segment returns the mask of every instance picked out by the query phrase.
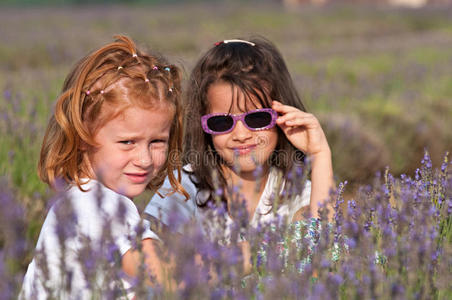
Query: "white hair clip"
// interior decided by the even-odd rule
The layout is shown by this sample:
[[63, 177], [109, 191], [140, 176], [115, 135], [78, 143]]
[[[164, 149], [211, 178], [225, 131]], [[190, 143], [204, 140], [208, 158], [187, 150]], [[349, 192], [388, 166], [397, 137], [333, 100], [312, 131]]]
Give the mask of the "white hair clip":
[[244, 40], [236, 39], [232, 39], [230, 40], [225, 40], [222, 42], [226, 44], [229, 43], [244, 43], [248, 44], [252, 46], [255, 46], [255, 44], [251, 42]]

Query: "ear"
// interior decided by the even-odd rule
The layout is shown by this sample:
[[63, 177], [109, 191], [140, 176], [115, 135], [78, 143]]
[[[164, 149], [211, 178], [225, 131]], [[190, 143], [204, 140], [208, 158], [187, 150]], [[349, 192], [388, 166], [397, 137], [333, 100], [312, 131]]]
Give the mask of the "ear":
[[89, 144], [82, 140], [81, 139], [79, 149], [83, 152], [87, 152], [89, 150], [90, 146]]

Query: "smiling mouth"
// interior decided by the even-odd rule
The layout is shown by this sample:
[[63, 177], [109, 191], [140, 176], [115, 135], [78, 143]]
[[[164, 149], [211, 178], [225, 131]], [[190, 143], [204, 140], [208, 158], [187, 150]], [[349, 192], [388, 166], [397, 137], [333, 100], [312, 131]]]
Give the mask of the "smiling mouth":
[[126, 173], [126, 176], [134, 183], [145, 183], [147, 181], [148, 177], [148, 173]]
[[233, 148], [234, 152], [235, 153], [239, 155], [243, 155], [248, 154], [254, 150], [256, 150], [255, 149], [257, 145], [253, 144], [254, 145], [248, 145], [244, 146], [236, 147]]

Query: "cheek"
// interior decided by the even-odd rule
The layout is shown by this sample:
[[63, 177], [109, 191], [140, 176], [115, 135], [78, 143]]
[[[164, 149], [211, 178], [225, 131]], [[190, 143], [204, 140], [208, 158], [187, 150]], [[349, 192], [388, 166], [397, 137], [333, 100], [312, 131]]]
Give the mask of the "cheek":
[[91, 149], [93, 150], [87, 152], [86, 155], [88, 159], [89, 163], [93, 169], [95, 173], [99, 172], [103, 172], [108, 168], [113, 168], [120, 164], [122, 160], [119, 156], [116, 160], [111, 159], [112, 155], [112, 151], [110, 151], [105, 147], [98, 149]]
[[221, 135], [213, 135], [212, 137], [212, 141], [213, 145], [216, 150], [221, 150], [221, 149], [226, 147], [227, 135], [228, 134], [223, 134]]
[[166, 161], [167, 157], [167, 149], [153, 149], [152, 152], [152, 160], [154, 167], [159, 169], [159, 168], [163, 166]]
[[269, 150], [274, 150], [276, 147], [278, 139], [278, 134], [276, 130], [271, 130], [273, 131], [263, 132], [256, 137], [256, 141], [258, 145], [262, 148], [265, 148]]

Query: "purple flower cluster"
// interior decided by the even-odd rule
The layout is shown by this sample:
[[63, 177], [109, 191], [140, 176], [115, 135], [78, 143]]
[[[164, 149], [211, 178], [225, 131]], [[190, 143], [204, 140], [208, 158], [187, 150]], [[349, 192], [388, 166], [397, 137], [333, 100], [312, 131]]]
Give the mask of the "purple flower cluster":
[[[175, 215], [170, 226], [159, 233], [163, 241], [157, 249], [158, 257], [172, 266], [165, 271], [169, 282], [174, 282], [170, 288], [159, 285], [143, 266], [131, 287], [126, 288], [119, 283], [122, 276], [119, 251], [111, 239], [110, 220], [105, 220], [102, 245], [94, 245], [86, 238], [77, 258], [82, 268], [82, 273], [94, 295], [113, 298], [132, 293], [141, 298], [152, 297], [195, 299], [205, 298], [226, 299], [267, 299], [271, 298], [308, 299], [364, 298], [368, 299], [413, 298], [425, 299], [436, 298], [443, 299], [452, 297], [452, 215], [452, 180], [447, 155], [440, 169], [433, 169], [427, 152], [414, 178], [405, 175], [395, 178], [387, 171], [381, 176], [375, 178], [373, 186], [362, 186], [350, 200], [344, 194], [346, 183], [340, 184], [336, 193], [331, 195], [335, 217], [329, 221], [327, 207], [321, 208], [320, 218], [291, 224], [280, 218], [267, 223], [260, 223], [255, 227], [249, 226], [249, 217], [241, 197], [237, 195], [231, 205], [229, 214], [235, 221], [231, 224], [225, 221], [226, 209], [222, 206], [208, 208], [208, 222], [200, 227], [199, 223], [185, 224], [183, 233], [175, 233], [180, 226]], [[24, 234], [27, 223], [24, 210], [15, 200], [16, 195], [8, 187], [8, 183], [1, 179], [0, 203], [7, 208], [0, 211], [1, 232], [0, 271], [1, 297], [7, 299], [15, 297], [20, 289], [24, 268], [24, 262], [28, 262], [33, 245], [26, 244]], [[62, 245], [76, 234], [77, 216], [72, 213], [71, 207], [62, 205], [58, 210], [57, 236]], [[74, 273], [66, 269], [62, 259], [60, 271], [66, 283], [61, 290], [48, 292], [58, 298], [64, 297], [70, 290]], [[293, 176], [288, 186], [292, 189], [282, 201], [288, 201], [305, 185], [299, 176]], [[43, 277], [50, 276], [44, 251], [36, 253], [38, 264], [43, 268]], [[141, 246], [139, 236], [143, 228], [138, 226], [134, 244], [138, 250]], [[119, 206], [116, 218], [123, 219], [123, 210]], [[249, 262], [252, 269], [246, 269], [244, 262]], [[154, 286], [150, 289], [145, 282], [153, 282]], [[242, 250], [248, 246], [249, 256]], [[300, 169], [298, 175], [305, 174]]]

